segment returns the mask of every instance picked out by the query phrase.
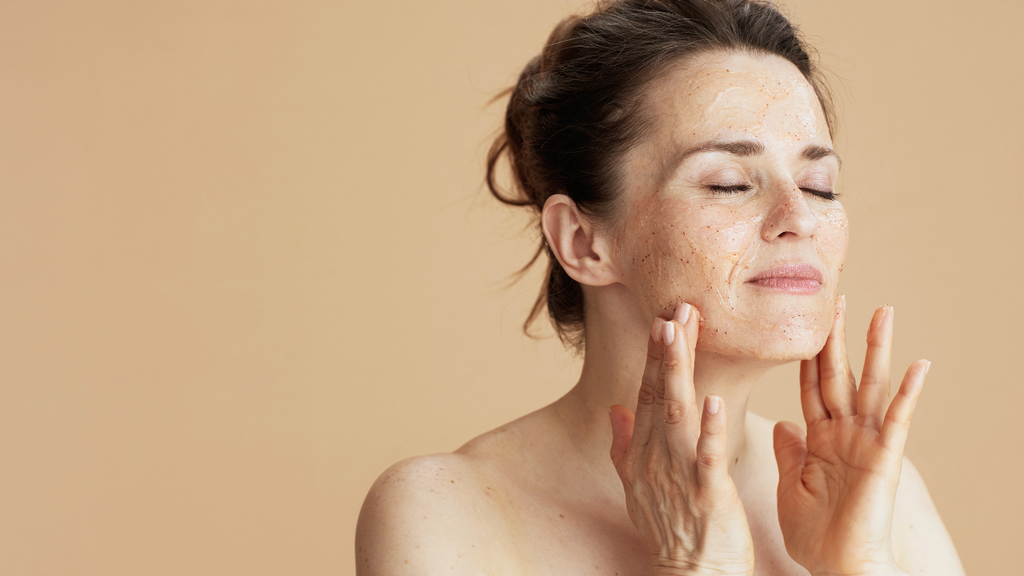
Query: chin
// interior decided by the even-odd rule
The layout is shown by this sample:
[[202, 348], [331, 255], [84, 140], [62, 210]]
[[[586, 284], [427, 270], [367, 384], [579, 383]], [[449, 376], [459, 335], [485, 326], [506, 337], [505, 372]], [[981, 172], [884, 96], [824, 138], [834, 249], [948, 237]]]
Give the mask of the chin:
[[745, 323], [739, 326], [723, 326], [702, 320], [698, 340], [697, 349], [723, 356], [765, 361], [778, 364], [814, 358], [824, 346], [830, 331], [831, 323], [817, 323], [811, 326], [798, 323], [766, 325]]
[[758, 351], [754, 358], [761, 360], [767, 360], [786, 363], [811, 359], [815, 357], [823, 347], [824, 341], [820, 346], [815, 342], [801, 342], [799, 343], [784, 343]]

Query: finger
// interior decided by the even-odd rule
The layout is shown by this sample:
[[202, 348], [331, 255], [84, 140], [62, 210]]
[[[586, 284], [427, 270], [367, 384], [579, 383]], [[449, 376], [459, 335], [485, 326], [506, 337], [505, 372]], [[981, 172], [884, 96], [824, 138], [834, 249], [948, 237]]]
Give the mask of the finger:
[[822, 396], [820, 387], [817, 356], [810, 360], [802, 361], [800, 367], [800, 388], [802, 409], [805, 421], [808, 426], [813, 423], [830, 417]]
[[647, 356], [638, 396], [633, 434], [637, 439], [639, 445], [646, 445], [649, 441], [655, 417], [655, 403], [656, 390], [663, 357], [663, 348], [661, 341], [660, 328], [666, 322], [659, 318], [655, 318], [649, 338]]
[[902, 455], [909, 432], [911, 418], [924, 384], [925, 377], [930, 367], [931, 363], [925, 360], [919, 360], [910, 367], [905, 375], [900, 387], [885, 415], [880, 435], [882, 444], [897, 453]]
[[701, 422], [701, 431], [696, 448], [697, 459], [698, 481], [704, 489], [727, 486], [726, 482], [731, 480], [728, 474], [727, 435], [727, 415], [724, 401], [718, 396], [709, 395], [705, 397]]
[[684, 305], [677, 306], [674, 316], [674, 319], [683, 327], [690, 352], [690, 372], [693, 373], [695, 362], [695, 352], [699, 331], [700, 319], [701, 317], [698, 309], [694, 306], [688, 304]]
[[610, 454], [612, 461], [615, 466], [617, 471], [621, 470], [621, 465], [625, 458], [634, 430], [634, 415], [627, 407], [620, 405], [613, 405], [609, 410], [609, 414], [612, 430], [612, 444]]
[[800, 481], [807, 453], [806, 444], [806, 437], [800, 427], [790, 422], [778, 422], [775, 426], [773, 432], [773, 445], [779, 472], [779, 495], [795, 487], [801, 485]]
[[[672, 343], [665, 347], [663, 363], [664, 376], [663, 381], [664, 392], [663, 407], [665, 434], [670, 445], [679, 448], [689, 445], [692, 455], [692, 447], [696, 438], [696, 403], [692, 377], [691, 346], [688, 341], [686, 328], [674, 320], [666, 324], [672, 327], [673, 332]], [[691, 305], [684, 303], [679, 306], [687, 308], [676, 314], [681, 317], [686, 318], [688, 327], [692, 322]]]
[[884, 306], [876, 310], [868, 331], [866, 352], [862, 380], [857, 392], [857, 414], [863, 416], [870, 426], [880, 430], [890, 395], [890, 368], [893, 316], [892, 307]]
[[833, 323], [832, 330], [824, 347], [818, 356], [819, 381], [823, 400], [832, 418], [855, 414], [856, 390], [847, 358], [845, 340], [845, 298], [840, 296], [837, 306], [837, 312]]
[[840, 327], [839, 339], [840, 353], [839, 358], [845, 371], [849, 385], [851, 407], [856, 411], [856, 397], [857, 383], [856, 378], [849, 361], [849, 357], [845, 331], [847, 318], [846, 303], [845, 295], [840, 295], [839, 300]]

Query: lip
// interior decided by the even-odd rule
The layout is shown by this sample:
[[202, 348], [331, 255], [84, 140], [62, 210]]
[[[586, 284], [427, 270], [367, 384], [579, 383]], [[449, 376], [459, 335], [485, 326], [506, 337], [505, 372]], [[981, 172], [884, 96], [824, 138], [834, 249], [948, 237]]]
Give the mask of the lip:
[[815, 294], [820, 291], [823, 281], [822, 273], [815, 267], [807, 264], [787, 264], [776, 266], [757, 274], [745, 283], [771, 290], [794, 294]]

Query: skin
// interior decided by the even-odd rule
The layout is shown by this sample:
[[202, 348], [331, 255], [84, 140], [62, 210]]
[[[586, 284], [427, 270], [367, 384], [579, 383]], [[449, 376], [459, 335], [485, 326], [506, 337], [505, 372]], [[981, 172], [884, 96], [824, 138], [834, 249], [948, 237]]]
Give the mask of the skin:
[[[809, 357], [823, 346], [829, 331], [839, 278], [848, 241], [848, 222], [841, 204], [804, 191], [833, 192], [839, 168], [837, 155], [809, 161], [800, 155], [806, 150], [832, 150], [827, 127], [815, 94], [803, 77], [775, 61], [773, 66], [681, 66], [680, 82], [656, 82], [648, 96], [650, 113], [670, 121], [658, 123], [653, 135], [626, 155], [625, 182], [635, 201], [627, 204], [626, 214], [613, 232], [612, 256], [625, 286], [638, 297], [639, 313], [646, 319], [671, 316], [678, 302], [690, 302], [700, 310], [704, 327], [698, 348], [721, 355], [783, 362]], [[787, 263], [805, 263], [820, 269], [825, 283], [817, 294], [786, 297], [745, 282], [756, 272]], [[717, 144], [747, 143], [765, 148], [764, 153], [742, 156], [721, 149], [685, 155], [696, 147]], [[778, 241], [767, 241], [780, 233], [788, 235]]]
[[[835, 293], [847, 244], [847, 219], [839, 201], [831, 197], [839, 167], [821, 110], [809, 85], [791, 64], [777, 57], [721, 52], [702, 55], [668, 69], [647, 91], [645, 104], [654, 121], [653, 131], [622, 160], [624, 207], [614, 222], [587, 222], [566, 196], [551, 196], [541, 217], [547, 241], [566, 272], [583, 285], [587, 307], [586, 355], [579, 383], [559, 401], [471, 441], [456, 452], [408, 459], [387, 470], [368, 493], [356, 530], [357, 574], [805, 574], [963, 574], [956, 553], [917, 472], [901, 454], [913, 408], [924, 383], [925, 361], [912, 365], [890, 404], [888, 367], [893, 315], [891, 308], [880, 308], [872, 322], [861, 385], [856, 386], [846, 353], [844, 300]], [[808, 434], [795, 424], [769, 422], [745, 410], [751, 388], [765, 371], [787, 361], [801, 361], [801, 396]], [[801, 264], [819, 271], [820, 285], [795, 292], [754, 278], [784, 264]]]

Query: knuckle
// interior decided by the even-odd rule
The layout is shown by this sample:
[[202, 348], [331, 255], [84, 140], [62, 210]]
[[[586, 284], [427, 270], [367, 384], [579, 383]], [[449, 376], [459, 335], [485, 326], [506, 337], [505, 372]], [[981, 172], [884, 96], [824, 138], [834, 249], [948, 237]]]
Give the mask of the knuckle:
[[683, 422], [685, 418], [685, 409], [681, 402], [674, 400], [665, 400], [664, 409], [664, 421], [668, 424], [679, 424]]
[[885, 416], [884, 421], [887, 425], [896, 426], [900, 428], [904, 428], [909, 427], [910, 423], [910, 416], [901, 417], [901, 416], [891, 413], [887, 413]]
[[719, 464], [721, 458], [718, 454], [706, 453], [697, 453], [697, 460], [699, 465], [707, 467], [713, 467]]
[[657, 363], [661, 361], [663, 357], [663, 352], [660, 346], [652, 346], [648, 348], [647, 355], [647, 362], [650, 366], [650, 364]]
[[834, 367], [830, 365], [826, 365], [819, 368], [819, 375], [821, 381], [828, 381], [837, 378], [839, 371]]
[[664, 359], [664, 367], [669, 370], [674, 370], [679, 368], [682, 364], [681, 359], [675, 356], [669, 356]]
[[869, 348], [876, 352], [879, 351], [884, 350], [887, 340], [886, 335], [877, 331], [870, 330], [866, 340]]
[[645, 405], [654, 403], [655, 398], [655, 392], [654, 387], [649, 381], [644, 381], [641, 385], [638, 394], [638, 402]]

